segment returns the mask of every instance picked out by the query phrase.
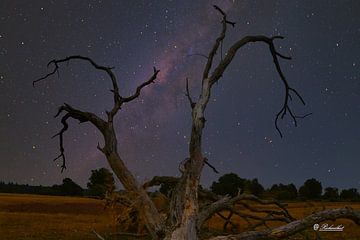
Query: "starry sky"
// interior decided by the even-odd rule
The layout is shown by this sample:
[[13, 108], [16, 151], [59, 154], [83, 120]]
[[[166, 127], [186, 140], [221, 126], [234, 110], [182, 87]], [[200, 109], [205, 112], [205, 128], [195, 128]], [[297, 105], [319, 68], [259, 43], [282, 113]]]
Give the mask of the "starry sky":
[[[279, 52], [293, 57], [292, 61], [281, 60], [281, 66], [290, 84], [301, 93], [307, 104], [303, 106], [293, 100], [292, 107], [297, 114], [314, 113], [299, 121], [299, 127], [294, 127], [289, 117], [278, 123], [285, 137], [280, 138], [274, 126], [274, 117], [282, 105], [284, 90], [267, 46], [260, 43], [248, 45], [240, 49], [218, 84], [214, 86], [211, 100], [206, 111], [207, 124], [204, 131], [203, 146], [204, 153], [221, 174], [233, 172], [244, 178], [257, 178], [266, 187], [276, 183], [294, 183], [299, 187], [306, 179], [314, 177], [321, 181], [324, 187], [333, 186], [340, 188], [360, 187], [360, 80], [360, 46], [360, 1], [254, 1], [237, 0], [207, 1], [203, 0], [191, 1], [25, 1], [1, 0], [0, 5], [0, 180], [37, 185], [51, 185], [60, 183], [67, 176], [85, 187], [91, 170], [108, 166], [104, 156], [95, 148], [98, 142], [102, 143], [102, 137], [92, 125], [70, 121], [70, 128], [65, 135], [65, 153], [67, 157], [67, 170], [60, 174], [60, 163], [51, 160], [59, 154], [58, 139], [50, 139], [62, 127], [59, 119], [52, 118], [63, 101], [85, 111], [92, 111], [105, 118], [104, 112], [112, 106], [111, 84], [107, 76], [96, 71], [87, 63], [76, 61], [61, 66], [59, 77], [55, 75], [33, 88], [32, 81], [47, 73], [46, 65], [49, 60], [63, 58], [70, 55], [81, 55], [90, 57], [102, 65], [115, 67], [121, 94], [128, 95], [142, 82], [151, 77], [153, 65], [161, 71], [155, 84], [150, 85], [137, 100], [124, 106], [116, 118], [120, 154], [140, 182], [157, 175], [179, 175], [178, 163], [188, 156], [187, 152], [191, 125], [190, 107], [185, 96], [185, 79], [189, 78], [192, 97], [197, 98], [206, 59], [193, 54], [207, 54], [221, 29], [219, 13], [211, 6], [217, 3], [228, 15], [228, 19], [237, 23], [235, 28], [229, 28], [223, 47], [224, 51], [237, 40], [246, 35], [283, 35], [285, 39], [274, 42]], [[201, 183], [207, 186], [220, 177], [205, 166]]]

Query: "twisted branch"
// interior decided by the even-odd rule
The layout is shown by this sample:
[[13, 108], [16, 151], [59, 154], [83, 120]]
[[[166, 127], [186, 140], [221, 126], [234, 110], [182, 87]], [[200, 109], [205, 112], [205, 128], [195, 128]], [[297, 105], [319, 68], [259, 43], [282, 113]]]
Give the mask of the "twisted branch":
[[343, 208], [326, 210], [311, 214], [303, 219], [291, 222], [285, 225], [278, 227], [274, 229], [270, 229], [262, 231], [248, 231], [240, 234], [223, 236], [219, 236], [210, 238], [209, 240], [258, 240], [262, 239], [271, 240], [285, 239], [308, 228], [313, 226], [313, 224], [323, 222], [327, 220], [346, 219], [351, 220], [358, 225], [360, 225], [360, 212], [348, 207]]
[[[262, 200], [257, 197], [253, 195], [239, 193], [239, 194], [234, 197], [230, 198], [228, 195], [204, 207], [200, 212], [198, 216], [198, 220], [197, 225], [199, 230], [203, 224], [214, 215], [224, 210], [228, 210], [245, 219], [249, 218], [259, 220], [264, 222], [271, 221], [281, 221], [290, 222], [296, 219], [289, 214], [286, 208], [286, 204], [283, 204], [274, 200]], [[262, 205], [274, 205], [281, 210], [279, 211], [265, 209], [261, 209], [255, 208], [245, 202], [250, 201], [255, 202]], [[266, 218], [254, 215], [241, 213], [237, 208], [236, 204], [240, 204], [246, 209], [251, 211], [255, 213], [263, 213], [267, 214]]]
[[293, 113], [289, 105], [289, 100], [293, 100], [291, 94], [295, 95], [304, 106], [305, 102], [301, 95], [298, 92], [298, 91], [291, 87], [281, 69], [278, 57], [288, 60], [292, 57], [285, 56], [276, 51], [273, 41], [276, 39], [282, 39], [285, 37], [279, 36], [268, 37], [260, 35], [258, 36], [247, 36], [241, 39], [230, 47], [224, 59], [220, 62], [211, 75], [210, 80], [211, 85], [217, 82], [223, 74], [225, 70], [232, 60], [236, 54], [239, 49], [245, 45], [252, 42], [262, 42], [266, 43], [269, 47], [270, 52], [272, 56], [275, 67], [282, 81], [285, 88], [285, 95], [283, 105], [279, 112], [276, 114], [275, 121], [275, 127], [281, 137], [283, 136], [281, 131], [278, 126], [278, 121], [280, 117], [282, 120], [286, 113], [289, 113], [294, 122], [294, 125], [297, 126], [297, 119], [306, 117], [312, 114], [310, 113], [303, 116], [299, 116]]
[[59, 136], [60, 154], [52, 161], [55, 161], [60, 158], [62, 158], [61, 173], [66, 169], [66, 159], [64, 154], [63, 137], [64, 132], [68, 129], [68, 125], [67, 120], [70, 116], [71, 117], [69, 113], [68, 113], [62, 117], [61, 122], [63, 124], [63, 128], [61, 129], [59, 133], [58, 133], [51, 137], [54, 138], [57, 136]]
[[218, 38], [216, 39], [215, 43], [207, 57], [207, 61], [203, 74], [203, 79], [206, 79], [212, 66], [214, 57], [215, 56], [220, 45], [223, 41], [224, 40], [227, 28], [227, 24], [231, 24], [234, 28], [235, 23], [233, 22], [227, 21], [227, 17], [224, 11], [220, 9], [217, 5], [213, 5], [214, 8], [221, 13], [223, 17], [222, 22], [222, 30]]
[[160, 71], [154, 67], [153, 68], [153, 74], [148, 80], [137, 87], [135, 93], [132, 95], [128, 97], [123, 98], [122, 96], [121, 98], [121, 102], [124, 103], [129, 102], [133, 100], [138, 97], [139, 97], [140, 94], [142, 89], [146, 86], [154, 82], [157, 77], [157, 76]]
[[[121, 107], [123, 103], [129, 102], [137, 98], [140, 94], [142, 89], [146, 86], [154, 82], [160, 70], [157, 70], [154, 66], [152, 75], [149, 79], [138, 86], [134, 94], [128, 97], [122, 97], [119, 92], [119, 88], [117, 82], [117, 80], [112, 70], [113, 68], [100, 65], [90, 58], [79, 55], [74, 55], [62, 59], [56, 60], [51, 60], [47, 65], [48, 68], [51, 64], [55, 68], [50, 72], [34, 81], [33, 82], [33, 86], [39, 82], [44, 80], [53, 75], [59, 72], [60, 64], [63, 63], [68, 63], [72, 60], [82, 60], [90, 63], [94, 68], [98, 70], [103, 71], [108, 75], [111, 81], [113, 89], [109, 90], [114, 94], [114, 104], [111, 111], [106, 111], [108, 117], [107, 121], [102, 119], [94, 113], [82, 111], [74, 108], [68, 104], [64, 103], [64, 105], [60, 106], [57, 113], [56, 112], [55, 118], [59, 116], [63, 112], [67, 113], [62, 117], [61, 122], [63, 126], [59, 133], [55, 134], [52, 138], [59, 136], [60, 154], [53, 160], [62, 159], [61, 172], [63, 172], [66, 167], [66, 160], [64, 152], [63, 135], [68, 130], [68, 126], [67, 119], [72, 118], [77, 120], [81, 123], [86, 122], [90, 122], [105, 136], [105, 132], [111, 128], [114, 117]], [[105, 150], [98, 145], [98, 149], [105, 153]]]

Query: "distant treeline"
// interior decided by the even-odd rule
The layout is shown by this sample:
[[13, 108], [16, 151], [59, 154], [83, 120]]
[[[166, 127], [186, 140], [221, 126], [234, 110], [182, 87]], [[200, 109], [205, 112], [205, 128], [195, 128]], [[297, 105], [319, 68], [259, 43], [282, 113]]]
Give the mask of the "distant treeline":
[[[332, 187], [323, 188], [321, 182], [313, 178], [306, 180], [302, 186], [297, 189], [294, 184], [275, 184], [267, 189], [260, 184], [256, 178], [251, 180], [239, 177], [236, 173], [229, 173], [222, 176], [210, 186], [210, 190], [214, 193], [220, 195], [227, 195], [234, 196], [240, 193], [246, 193], [253, 194], [262, 198], [269, 199], [274, 199], [286, 201], [316, 200], [339, 201], [360, 201], [360, 194], [356, 188], [342, 189], [340, 192], [338, 188]], [[27, 184], [8, 183], [0, 182], [0, 193], [13, 193], [34, 194], [64, 196], [96, 196], [102, 198], [107, 194], [115, 191], [115, 184], [112, 173], [104, 168], [93, 170], [87, 184], [88, 189], [84, 189], [69, 178], [64, 179], [61, 185], [45, 186], [31, 186]], [[167, 184], [161, 184], [159, 191], [169, 197], [174, 187], [174, 182]]]
[[[252, 179], [252, 180], [239, 177], [236, 173], [229, 173], [222, 176], [217, 180], [213, 182], [210, 187], [210, 191], [218, 195], [224, 195], [235, 196], [240, 193], [245, 193], [252, 194], [264, 199], [276, 199], [282, 201], [300, 201], [309, 200], [342, 201], [360, 201], [360, 194], [356, 188], [342, 189], [340, 192], [338, 188], [332, 187], [323, 188], [321, 182], [313, 178], [306, 180], [303, 185], [298, 188], [293, 184], [273, 184], [270, 188], [266, 188], [259, 183], [258, 179]], [[159, 191], [170, 198], [171, 192], [174, 188], [174, 182], [169, 183], [165, 183], [161, 185]]]
[[252, 180], [241, 178], [235, 173], [231, 173], [221, 176], [217, 181], [213, 182], [210, 188], [212, 192], [221, 195], [229, 195], [233, 196], [241, 192], [249, 193], [264, 198], [269, 198], [281, 200], [292, 200], [296, 201], [301, 200], [316, 200], [339, 201], [360, 201], [360, 194], [356, 188], [342, 189], [341, 192], [338, 188], [332, 187], [326, 187], [324, 190], [321, 182], [313, 178], [306, 180], [303, 185], [298, 188], [298, 190], [294, 184], [273, 184], [270, 188], [266, 189], [260, 184], [256, 178]]
[[89, 180], [87, 184], [87, 189], [84, 189], [72, 180], [73, 179], [67, 178], [63, 179], [62, 184], [58, 185], [48, 186], [32, 186], [27, 184], [7, 183], [0, 181], [0, 193], [9, 193], [32, 194], [46, 195], [63, 196], [92, 196], [101, 198], [105, 197], [106, 193], [112, 193], [115, 189], [115, 182], [112, 173], [108, 170], [104, 168], [101, 168], [97, 170], [92, 170]]
[[74, 182], [69, 178], [65, 178], [62, 184], [61, 185], [45, 186], [33, 186], [26, 184], [19, 184], [10, 182], [10, 183], [0, 182], [0, 192], [3, 193], [10, 193], [33, 194], [45, 195], [66, 196], [81, 196], [83, 195], [87, 192], [77, 184]]

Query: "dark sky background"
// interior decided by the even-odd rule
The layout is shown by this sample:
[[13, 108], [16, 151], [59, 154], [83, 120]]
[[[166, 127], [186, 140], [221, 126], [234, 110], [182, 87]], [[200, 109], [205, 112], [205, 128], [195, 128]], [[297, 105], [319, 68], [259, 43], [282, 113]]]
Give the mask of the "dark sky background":
[[[93, 111], [104, 117], [104, 111], [112, 106], [111, 84], [106, 75], [98, 73], [89, 64], [77, 61], [62, 65], [59, 78], [54, 76], [32, 88], [32, 81], [47, 73], [46, 65], [49, 60], [78, 54], [91, 57], [100, 64], [114, 67], [122, 94], [127, 95], [151, 75], [153, 65], [161, 70], [157, 82], [146, 89], [138, 100], [126, 105], [116, 117], [120, 153], [129, 167], [141, 182], [155, 175], [178, 175], [178, 163], [186, 158], [191, 122], [189, 105], [184, 95], [186, 76], [190, 79], [192, 96], [198, 96], [205, 58], [190, 55], [196, 53], [207, 54], [221, 29], [219, 14], [213, 9], [212, 4], [217, 4], [228, 13], [228, 19], [237, 22], [235, 29], [229, 28], [224, 44], [224, 50], [241, 37], [254, 34], [283, 35], [286, 39], [275, 41], [279, 52], [294, 57], [291, 61], [281, 60], [281, 65], [289, 83], [301, 93], [307, 103], [305, 107], [294, 102], [293, 109], [299, 114], [313, 112], [312, 116], [301, 120], [297, 128], [288, 117], [279, 123], [285, 138], [280, 138], [274, 127], [274, 118], [283, 103], [284, 91], [267, 46], [261, 43], [248, 45], [240, 50], [220, 81], [213, 89], [211, 101], [206, 112], [207, 124], [204, 133], [203, 150], [210, 161], [222, 173], [234, 172], [245, 178], [258, 178], [263, 185], [269, 186], [275, 183], [295, 183], [298, 187], [308, 178], [315, 177], [327, 186], [360, 188], [360, 75], [360, 16], [360, 1], [201, 1], [24, 1], [2, 0], [0, 4], [0, 180], [22, 183], [49, 185], [60, 183], [63, 178], [68, 177], [85, 186], [92, 169], [108, 166], [106, 160], [96, 148], [97, 143], [103, 141], [100, 135], [92, 125], [70, 121], [70, 130], [64, 135], [68, 169], [61, 175], [59, 163], [51, 161], [59, 152], [58, 139], [50, 139], [61, 127], [60, 120], [52, 118], [63, 101], [83, 110]], [[207, 186], [219, 176], [205, 166], [201, 182]]]

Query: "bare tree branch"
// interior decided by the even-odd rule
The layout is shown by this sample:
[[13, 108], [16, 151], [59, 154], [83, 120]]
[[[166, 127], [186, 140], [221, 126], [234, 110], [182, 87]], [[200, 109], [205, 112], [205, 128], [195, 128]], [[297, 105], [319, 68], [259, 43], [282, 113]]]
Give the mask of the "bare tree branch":
[[225, 220], [225, 222], [223, 226], [223, 231], [226, 231], [227, 225], [230, 223], [232, 227], [232, 232], [234, 232], [234, 231], [237, 227], [237, 225], [231, 221], [231, 219], [234, 213], [232, 212], [231, 211], [227, 217], [226, 217], [222, 214], [218, 212], [217, 215], [221, 217], [221, 218]]
[[[283, 39], [283, 37], [281, 36], [268, 37], [260, 35], [258, 36], [247, 36], [238, 41], [230, 47], [227, 53], [225, 58], [220, 62], [211, 75], [211, 85], [217, 82], [223, 74], [227, 67], [230, 63], [239, 49], [243, 46], [249, 43], [254, 42], [262, 42], [266, 43], [269, 47], [270, 52], [272, 56], [275, 67], [284, 85], [285, 89], [285, 93], [284, 102], [282, 107], [280, 111], [276, 114], [275, 121], [275, 127], [281, 137], [283, 136], [278, 126], [278, 119], [284, 117], [287, 112], [289, 113], [294, 122], [294, 125], [297, 126], [297, 120], [299, 117], [293, 113], [289, 105], [289, 99], [292, 99], [291, 93], [295, 94], [303, 105], [305, 105], [305, 102], [300, 94], [295, 89], [290, 86], [281, 69], [278, 57], [288, 60], [292, 58], [283, 55], [276, 51], [273, 41], [276, 39]], [[306, 114], [305, 117], [310, 115], [311, 114]]]
[[223, 17], [222, 22], [222, 30], [220, 36], [216, 39], [215, 43], [212, 48], [207, 58], [208, 59], [203, 73], [203, 79], [206, 79], [212, 66], [214, 57], [220, 45], [225, 37], [226, 32], [227, 28], [227, 23], [231, 24], [233, 27], [235, 24], [235, 23], [227, 21], [227, 17], [224, 11], [220, 9], [217, 5], [213, 5], [214, 8], [221, 13]]
[[219, 172], [212, 164], [211, 165], [206, 157], [204, 160], [204, 163], [210, 167], [214, 172], [218, 174]]
[[[239, 194], [234, 197], [225, 196], [205, 207], [199, 212], [197, 225], [199, 230], [204, 223], [204, 222], [210, 218], [215, 214], [224, 210], [228, 210], [235, 213], [240, 216], [244, 218], [251, 218], [259, 220], [272, 221], [276, 220], [277, 221], [285, 220], [288, 222], [295, 220], [289, 213], [286, 208], [286, 205], [281, 203], [274, 200], [262, 200], [257, 197], [253, 195], [245, 194]], [[266, 218], [253, 215], [247, 215], [240, 212], [236, 209], [236, 204], [240, 204], [244, 207], [252, 212], [259, 213], [264, 213], [268, 214]], [[262, 205], [274, 205], [278, 207], [280, 211], [269, 210], [265, 209], [261, 209], [253, 207], [244, 201], [252, 201]], [[284, 217], [273, 217], [273, 215], [281, 215]]]
[[176, 184], [179, 180], [179, 178], [170, 176], [154, 176], [151, 180], [146, 182], [143, 184], [143, 188], [146, 189], [150, 187], [162, 185], [160, 184]]
[[188, 98], [191, 108], [195, 108], [194, 107], [196, 103], [192, 100], [189, 89], [188, 78], [186, 78], [186, 92], [185, 96]]
[[354, 222], [358, 225], [360, 225], [360, 212], [355, 210], [351, 208], [346, 207], [344, 208], [334, 209], [330, 209], [311, 214], [303, 219], [292, 222], [274, 229], [267, 230], [263, 231], [253, 231], [245, 232], [240, 234], [223, 236], [219, 236], [210, 238], [209, 240], [261, 240], [259, 239], [266, 240], [285, 239], [308, 228], [313, 226], [313, 224], [323, 222], [327, 220], [346, 219], [352, 220]]
[[74, 55], [64, 58], [65, 59], [55, 60], [55, 59], [51, 61], [47, 64], [48, 68], [53, 63], [54, 67], [53, 71], [38, 79], [32, 82], [34, 87], [37, 82], [44, 80], [50, 76], [56, 73], [58, 73], [59, 69], [59, 64], [64, 62], [68, 63], [72, 60], [81, 60], [89, 62], [93, 67], [99, 70], [103, 71], [110, 77], [112, 84], [113, 88], [111, 91], [113, 92], [114, 96], [114, 106], [111, 112], [113, 117], [121, 106], [120, 101], [119, 89], [118, 87], [117, 80], [114, 74], [111, 69], [113, 68], [109, 67], [102, 66], [98, 64], [90, 58], [79, 55]]
[[121, 97], [121, 101], [125, 103], [125, 102], [129, 102], [133, 100], [138, 97], [139, 97], [140, 94], [142, 89], [146, 86], [152, 83], [154, 83], [154, 81], [157, 77], [157, 76], [160, 71], [154, 67], [153, 70], [154, 71], [152, 76], [145, 82], [138, 86], [134, 94], [128, 97], [122, 98]]
[[54, 65], [53, 71], [38, 79], [32, 82], [34, 87], [36, 83], [46, 79], [54, 74], [59, 72], [59, 64], [64, 62], [68, 63], [72, 60], [81, 60], [89, 62], [94, 68], [105, 72], [110, 78], [112, 83], [113, 89], [109, 90], [114, 94], [114, 105], [111, 111], [106, 111], [108, 117], [108, 121], [111, 122], [113, 121], [113, 118], [121, 107], [123, 103], [129, 102], [137, 98], [140, 94], [142, 89], [149, 84], [154, 82], [160, 70], [157, 70], [155, 67], [153, 68], [154, 72], [150, 79], [139, 85], [136, 89], [135, 93], [128, 97], [123, 97], [120, 95], [116, 77], [112, 71], [113, 68], [109, 67], [102, 66], [98, 64], [90, 58], [79, 55], [73, 55], [63, 59], [55, 60], [50, 61], [46, 66]]
[[63, 172], [66, 167], [66, 160], [64, 152], [65, 152], [64, 148], [63, 137], [64, 133], [68, 130], [68, 125], [67, 120], [70, 118], [76, 119], [81, 123], [86, 122], [90, 122], [96, 126], [103, 133], [106, 125], [105, 121], [101, 119], [101, 118], [94, 114], [89, 112], [84, 112], [76, 109], [72, 107], [68, 104], [64, 103], [64, 105], [59, 108], [57, 114], [53, 117], [57, 117], [64, 111], [67, 113], [62, 117], [61, 122], [63, 124], [63, 128], [61, 129], [59, 133], [55, 134], [52, 138], [59, 137], [60, 153], [54, 160], [54, 161], [60, 158], [62, 159], [61, 172]]
[[104, 240], [106, 239], [99, 234], [93, 229], [92, 230], [92, 231], [98, 239], [103, 240]]
[[196, 56], [200, 56], [205, 58], [208, 59], [208, 58], [205, 54], [197, 53], [193, 53], [195, 54], [191, 54], [187, 55], [187, 57]]
[[55, 134], [52, 138], [59, 136], [60, 154], [53, 160], [55, 161], [60, 158], [62, 158], [61, 172], [63, 172], [64, 169], [66, 169], [66, 159], [64, 154], [63, 137], [64, 132], [68, 129], [68, 125], [67, 120], [70, 116], [70, 114], [68, 113], [62, 117], [61, 122], [63, 124], [63, 128], [61, 129], [59, 133]]

